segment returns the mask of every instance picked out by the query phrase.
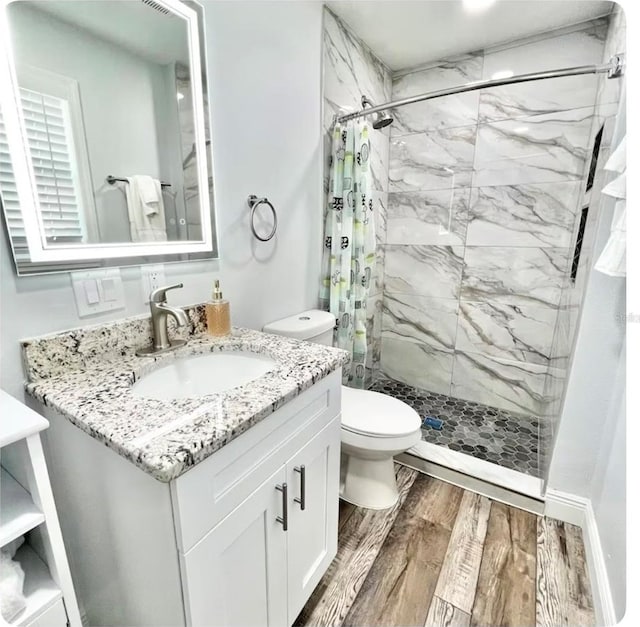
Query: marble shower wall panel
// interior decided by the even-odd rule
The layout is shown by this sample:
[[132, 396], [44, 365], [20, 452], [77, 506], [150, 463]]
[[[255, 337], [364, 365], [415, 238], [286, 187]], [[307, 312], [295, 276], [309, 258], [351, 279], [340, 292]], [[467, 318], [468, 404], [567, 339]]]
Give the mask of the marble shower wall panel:
[[594, 108], [592, 106], [511, 120], [505, 120], [479, 125], [476, 146], [473, 180], [473, 187], [495, 185], [514, 185], [526, 183], [539, 183], [581, 179], [585, 173]]
[[390, 192], [388, 199], [386, 238], [387, 244], [414, 244], [464, 246], [468, 221], [470, 188], [453, 188], [440, 190], [409, 192]]
[[561, 248], [521, 248], [516, 250], [510, 247], [489, 247], [467, 246], [465, 250], [464, 268], [462, 277], [461, 300], [520, 305], [546, 306], [557, 310], [568, 267], [569, 257], [569, 250]]
[[[385, 102], [391, 99], [391, 74], [384, 64], [331, 11], [324, 9], [324, 26], [323, 117], [325, 168], [324, 177], [326, 193], [328, 188], [331, 141], [330, 131], [335, 115], [360, 110], [362, 95], [366, 95], [375, 102]], [[381, 345], [380, 341], [384, 271], [388, 191], [389, 155], [389, 128], [380, 131], [374, 130], [371, 137], [371, 166], [377, 251], [373, 285], [367, 304], [367, 365], [368, 380], [374, 376], [379, 367]]]
[[376, 244], [379, 247], [384, 245], [386, 238], [386, 234], [388, 217], [387, 213], [389, 200], [388, 196], [388, 192], [383, 192], [375, 190], [372, 194], [372, 198], [374, 205], [375, 218]]
[[[323, 121], [325, 132], [329, 132], [335, 115], [361, 110], [361, 96], [366, 95], [376, 103], [388, 102], [391, 97], [391, 74], [384, 64], [334, 15], [326, 9], [324, 15], [324, 106]], [[388, 191], [389, 149], [389, 128], [379, 131], [373, 131], [371, 139], [371, 167], [374, 188], [379, 191]]]
[[451, 392], [452, 396], [476, 401], [495, 407], [515, 412], [529, 414], [538, 412], [542, 403], [545, 379], [548, 366], [528, 363], [520, 361], [511, 361], [482, 354], [456, 351], [454, 359]]
[[330, 128], [334, 115], [361, 109], [361, 97], [364, 93], [375, 102], [386, 102], [391, 94], [391, 76], [389, 70], [370, 50], [367, 46], [350, 31], [342, 21], [329, 11], [324, 10], [324, 93], [325, 107], [323, 119], [325, 128]]
[[578, 205], [582, 189], [582, 181], [562, 181], [554, 183], [485, 187], [478, 187], [471, 190], [470, 207], [466, 232], [466, 244], [473, 246], [500, 246], [506, 243], [510, 246], [527, 247], [570, 247], [572, 243]]
[[[535, 41], [521, 45], [513, 45], [485, 54], [484, 59], [482, 80], [490, 79], [498, 73], [510, 72], [515, 75], [567, 67], [601, 63], [602, 52], [607, 30], [607, 18], [592, 21], [587, 27], [554, 38]], [[595, 101], [598, 78], [594, 74], [518, 84], [482, 90], [480, 94], [479, 119], [483, 122], [520, 118], [584, 107], [592, 107]]]
[[[384, 373], [433, 392], [434, 376], [417, 379], [419, 372], [427, 373], [426, 351], [438, 350], [440, 368], [450, 363], [452, 370], [436, 377], [440, 387], [451, 377], [449, 394], [514, 411], [536, 413], [542, 409], [546, 371], [554, 357], [552, 346], [561, 296], [566, 286], [594, 131], [594, 108], [599, 78], [584, 75], [505, 87], [447, 97], [396, 109], [391, 127], [389, 189], [387, 213], [381, 368]], [[557, 33], [516, 42], [503, 47], [444, 60], [422, 70], [398, 73], [393, 80], [393, 100], [492, 76], [498, 72], [522, 73], [601, 62], [608, 20], [600, 19]], [[455, 311], [456, 325], [453, 348], [446, 342]], [[568, 307], [564, 314], [567, 329], [576, 312]], [[446, 312], [434, 307], [433, 302], [447, 303]], [[410, 344], [403, 361], [399, 351]], [[554, 365], [562, 365], [558, 355]]]
[[549, 362], [556, 311], [554, 307], [521, 306], [496, 303], [478, 303], [464, 301], [460, 302], [460, 314], [457, 327], [456, 350], [477, 353], [543, 365]]
[[[391, 128], [391, 137], [460, 126], [475, 125], [477, 121], [479, 92], [468, 92], [470, 93], [453, 95], [395, 109], [390, 111], [395, 121]], [[449, 88], [469, 82], [482, 79], [483, 54], [475, 53], [443, 61], [432, 67], [394, 78], [393, 85], [393, 99], [397, 100], [407, 98], [431, 91]]]
[[453, 367], [453, 353], [449, 351], [441, 351], [428, 344], [411, 342], [393, 339], [383, 336], [380, 363], [380, 371], [384, 376], [403, 383], [442, 394], [449, 394], [451, 387], [451, 374]]
[[385, 292], [382, 313], [382, 337], [400, 341], [407, 341], [429, 345], [445, 352], [453, 352], [455, 343], [458, 314], [458, 299], [435, 298], [403, 293], [393, 293]]
[[391, 192], [448, 189], [456, 187], [467, 187], [471, 185], [476, 137], [476, 126], [469, 126], [434, 131], [391, 138], [390, 145], [389, 189]]
[[385, 249], [385, 293], [392, 293], [396, 292], [435, 297], [458, 299], [463, 265], [464, 247], [439, 246], [387, 245]]

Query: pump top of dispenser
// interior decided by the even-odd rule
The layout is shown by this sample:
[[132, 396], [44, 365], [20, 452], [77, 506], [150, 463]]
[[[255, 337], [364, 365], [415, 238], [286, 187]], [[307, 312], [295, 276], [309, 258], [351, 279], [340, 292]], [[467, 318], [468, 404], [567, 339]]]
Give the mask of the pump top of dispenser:
[[215, 280], [214, 285], [214, 290], [212, 296], [213, 300], [223, 300], [223, 295], [220, 288], [220, 282], [219, 280]]

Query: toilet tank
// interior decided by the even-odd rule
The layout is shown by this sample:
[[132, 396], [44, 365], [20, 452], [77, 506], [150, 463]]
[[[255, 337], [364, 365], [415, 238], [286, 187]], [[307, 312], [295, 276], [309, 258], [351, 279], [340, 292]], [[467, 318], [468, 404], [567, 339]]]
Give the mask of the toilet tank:
[[335, 324], [335, 318], [331, 313], [319, 310], [310, 310], [269, 323], [263, 327], [263, 332], [290, 337], [330, 346], [333, 344], [333, 331]]

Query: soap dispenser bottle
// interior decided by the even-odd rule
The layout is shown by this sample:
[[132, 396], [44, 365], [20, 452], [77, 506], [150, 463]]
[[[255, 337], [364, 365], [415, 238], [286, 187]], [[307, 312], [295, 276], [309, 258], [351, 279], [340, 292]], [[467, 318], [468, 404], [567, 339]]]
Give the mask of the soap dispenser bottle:
[[208, 334], [214, 336], [224, 336], [231, 333], [230, 314], [230, 309], [229, 302], [223, 299], [219, 280], [215, 280], [214, 289], [212, 296], [212, 300], [205, 305], [206, 312], [207, 330]]

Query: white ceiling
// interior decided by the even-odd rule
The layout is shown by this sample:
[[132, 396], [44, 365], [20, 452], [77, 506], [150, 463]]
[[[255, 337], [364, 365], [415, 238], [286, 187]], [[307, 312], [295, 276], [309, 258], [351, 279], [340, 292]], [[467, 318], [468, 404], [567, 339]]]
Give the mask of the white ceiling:
[[105, 0], [98, 2], [91, 0], [35, 0], [28, 4], [61, 20], [126, 49], [151, 61], [162, 64], [178, 61], [188, 65], [189, 61], [188, 48], [187, 22], [180, 17], [173, 14], [162, 14], [141, 2], [116, 0]]
[[414, 67], [449, 56], [481, 49], [577, 23], [608, 14], [613, 6], [613, 2], [593, 0], [498, 0], [483, 11], [469, 12], [464, 6], [462, 0], [333, 0], [326, 3], [371, 49], [393, 71]]

